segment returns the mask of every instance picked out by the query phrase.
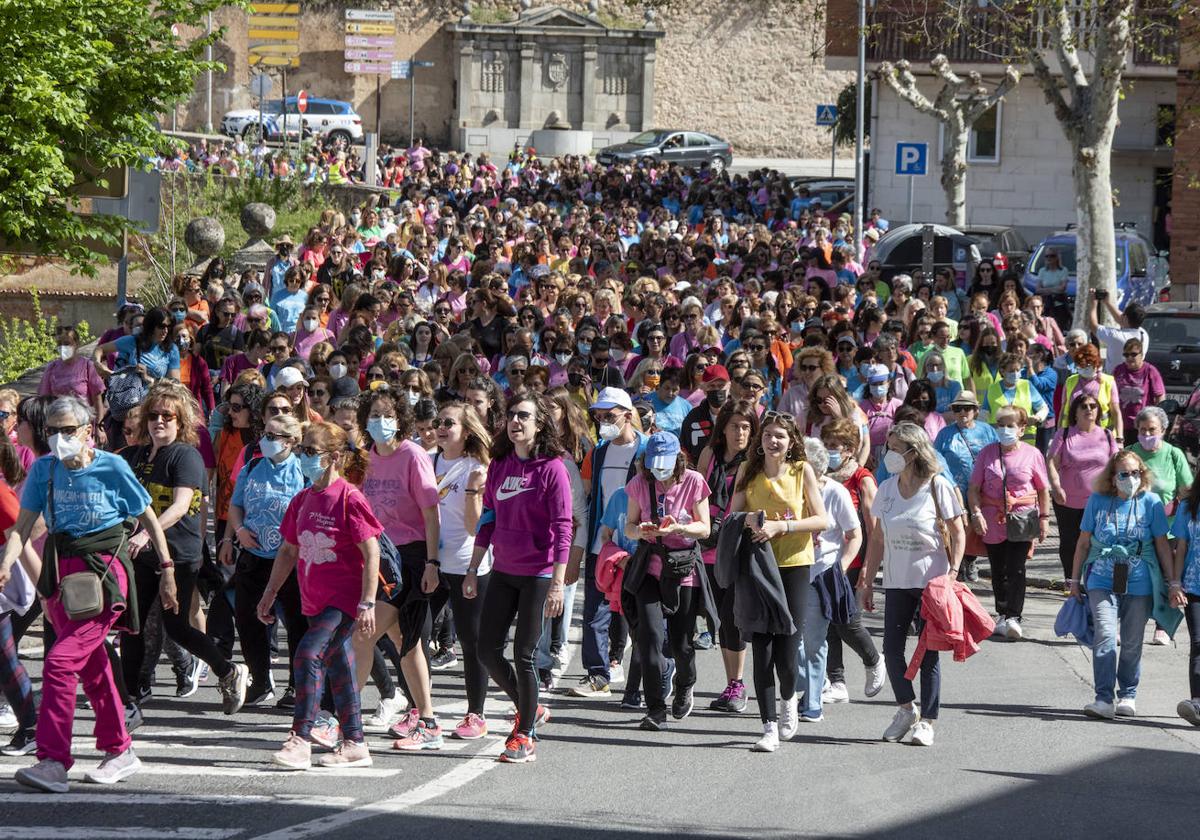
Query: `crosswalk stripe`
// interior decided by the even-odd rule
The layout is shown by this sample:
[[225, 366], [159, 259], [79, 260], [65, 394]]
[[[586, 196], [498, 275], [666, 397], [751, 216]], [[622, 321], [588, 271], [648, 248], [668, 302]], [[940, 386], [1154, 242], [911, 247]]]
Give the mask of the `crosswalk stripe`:
[[222, 840], [242, 833], [243, 829], [237, 828], [228, 829], [193, 827], [149, 828], [142, 826], [121, 827], [76, 825], [67, 827], [5, 826], [4, 836], [13, 840], [77, 840], [81, 837], [86, 837], [90, 840], [126, 840], [131, 837], [136, 837], [140, 840]]
[[[265, 762], [260, 766], [236, 767], [215, 765], [193, 766], [144, 764], [137, 772], [136, 776], [186, 776], [243, 778], [250, 777], [273, 776], [282, 777], [296, 772], [273, 766]], [[403, 771], [399, 768], [322, 768], [314, 766], [311, 772], [317, 776], [375, 778], [387, 778], [397, 776]], [[0, 778], [11, 778], [16, 771], [29, 763], [19, 764], [0, 763]], [[84, 770], [77, 766], [68, 772], [71, 779], [83, 779]]]
[[[55, 805], [76, 804], [91, 804], [137, 806], [141, 805], [154, 806], [176, 805], [181, 806], [199, 806], [216, 805], [249, 806], [264, 804], [285, 804], [319, 808], [343, 808], [352, 804], [356, 798], [348, 796], [324, 796], [305, 794], [225, 794], [219, 795], [197, 794], [149, 793], [69, 793], [54, 795], [52, 800]], [[44, 793], [4, 793], [3, 800], [5, 805], [26, 805], [45, 806], [49, 800]]]

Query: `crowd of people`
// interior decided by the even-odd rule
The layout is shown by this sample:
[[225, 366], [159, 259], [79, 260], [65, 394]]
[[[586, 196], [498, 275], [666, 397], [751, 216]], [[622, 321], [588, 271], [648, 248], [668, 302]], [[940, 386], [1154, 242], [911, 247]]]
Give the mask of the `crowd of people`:
[[[1142, 310], [1093, 299], [1090, 332], [1056, 322], [1053, 295], [1032, 297], [985, 259], [971, 277], [884, 275], [871, 250], [888, 222], [873, 210], [861, 235], [774, 171], [732, 176], [651, 166], [601, 168], [586, 161], [431, 154], [407, 161], [391, 198], [321, 215], [299, 244], [284, 236], [266, 267], [234, 273], [217, 257], [200, 276], [180, 276], [165, 307], [125, 304], [90, 356], [68, 326], [36, 397], [0, 391], [0, 517], [8, 537], [0, 568], [0, 669], [13, 736], [3, 754], [38, 756], [16, 779], [39, 790], [66, 791], [76, 685], [83, 682], [103, 759], [87, 780], [113, 784], [139, 769], [130, 734], [153, 711], [154, 669], [165, 652], [185, 698], [214, 674], [225, 714], [273, 705], [293, 715], [289, 736], [272, 761], [288, 768], [369, 766], [365, 731], [387, 732], [396, 751], [422, 751], [507, 728], [501, 762], [534, 761], [551, 691], [618, 702], [654, 733], [694, 711], [697, 650], [719, 647], [725, 683], [710, 708], [733, 716], [747, 710], [746, 653], [763, 733], [751, 749], [771, 753], [833, 704], [849, 702], [843, 645], [863, 662], [866, 698], [890, 684], [897, 709], [882, 738], [931, 746], [942, 687], [938, 647], [922, 639], [910, 664], [910, 628], [927, 625], [931, 593], [961, 593], [988, 561], [998, 638], [1021, 640], [1028, 558], [1054, 518], [1071, 597], [1087, 600], [1095, 627], [1093, 717], [1134, 717], [1145, 622], [1165, 642], [1186, 615], [1191, 641], [1189, 692], [1178, 714], [1200, 726], [1200, 491], [1181, 452], [1165, 440], [1162, 378], [1146, 360]], [[461, 662], [467, 704], [461, 720], [438, 720], [431, 674]], [[39, 614], [46, 642], [39, 703], [15, 646]], [[564, 682], [575, 607], [582, 608], [581, 675]], [[516, 706], [510, 728], [486, 717], [490, 691]], [[882, 588], [883, 646], [863, 626]], [[381, 699], [364, 718], [362, 693], [369, 678]], [[272, 671], [275, 657], [286, 657], [286, 681]]]

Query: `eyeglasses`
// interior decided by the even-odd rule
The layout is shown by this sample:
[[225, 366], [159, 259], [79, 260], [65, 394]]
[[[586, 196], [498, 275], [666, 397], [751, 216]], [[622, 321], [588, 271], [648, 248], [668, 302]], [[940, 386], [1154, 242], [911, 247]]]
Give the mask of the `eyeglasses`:
[[291, 439], [288, 434], [265, 432], [264, 436], [267, 440], [275, 442], [285, 442]]
[[229, 402], [227, 406], [230, 412], [237, 413], [246, 410], [248, 407], [245, 403], [235, 403]]
[[1143, 471], [1139, 469], [1140, 470], [1130, 470], [1117, 472], [1115, 476], [1119, 479], [1137, 478], [1139, 479], [1143, 476]]
[[656, 343], [660, 342], [665, 341], [665, 335], [651, 335], [646, 338], [647, 343]]
[[318, 456], [328, 454], [326, 451], [313, 446], [300, 446], [296, 448], [299, 453], [309, 457]]
[[177, 418], [176, 414], [172, 412], [165, 412], [151, 411], [146, 414], [148, 418], [151, 422], [160, 420], [166, 423], [174, 422]]
[[450, 418], [441, 418], [435, 419], [431, 422], [431, 427], [434, 429], [442, 428], [449, 429], [456, 425], [456, 421]]
[[789, 413], [773, 411], [768, 411], [763, 414], [762, 421], [763, 425], [765, 425], [776, 420], [782, 420], [795, 423], [795, 416]]
[[765, 345], [761, 344], [748, 344], [745, 348], [751, 352], [761, 352], [766, 349]]
[[821, 369], [819, 365], [805, 364], [799, 366], [801, 371], [809, 372], [813, 372], [818, 371]]
[[277, 416], [291, 413], [292, 410], [290, 406], [271, 405], [267, 407], [267, 413], [272, 416]]
[[532, 412], [524, 410], [509, 410], [506, 414], [508, 420], [510, 421], [515, 419], [521, 422], [525, 422], [533, 418], [534, 414]]
[[75, 435], [81, 426], [77, 425], [63, 426], [53, 426], [47, 425], [45, 428], [46, 436], [51, 437], [57, 434], [68, 436]]

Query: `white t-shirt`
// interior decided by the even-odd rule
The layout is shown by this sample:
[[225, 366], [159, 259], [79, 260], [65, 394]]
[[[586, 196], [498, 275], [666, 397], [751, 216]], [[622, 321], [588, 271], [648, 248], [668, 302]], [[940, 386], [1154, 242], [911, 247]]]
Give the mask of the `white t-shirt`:
[[833, 527], [819, 533], [812, 575], [815, 576], [829, 568], [840, 559], [844, 546], [844, 533], [860, 528], [860, 522], [848, 490], [838, 482], [822, 477], [821, 481], [822, 499]]
[[[872, 508], [881, 525], [884, 544], [883, 568], [885, 589], [923, 589], [932, 578], [947, 574], [949, 567], [943, 542], [936, 524], [938, 508], [946, 519], [962, 516], [963, 510], [953, 486], [945, 477], [936, 476], [908, 499], [900, 493], [898, 477], [894, 476], [880, 483]], [[931, 485], [936, 486], [937, 500], [936, 509], [930, 489]]]
[[1142, 328], [1122, 328], [1100, 325], [1096, 332], [1098, 338], [1105, 351], [1104, 368], [1105, 372], [1111, 374], [1124, 360], [1123, 355], [1125, 343], [1131, 339], [1140, 339], [1144, 351], [1149, 349], [1148, 333]]
[[[637, 439], [628, 444], [610, 443], [605, 447], [606, 451], [600, 476], [592, 475], [593, 486], [599, 486], [601, 494], [600, 503], [597, 508], [600, 512], [604, 511], [608, 502], [618, 490], [624, 488], [629, 480], [629, 467], [636, 457], [638, 448]], [[598, 554], [603, 546], [597, 529], [596, 537], [591, 548], [592, 553]]]
[[[439, 494], [440, 533], [438, 555], [442, 572], [457, 575], [465, 575], [469, 566], [474, 546], [474, 534], [467, 532], [464, 523], [467, 485], [472, 472], [486, 473], [486, 468], [477, 460], [467, 455], [453, 460], [439, 455], [434, 460], [434, 468]], [[490, 547], [478, 570], [479, 575], [488, 574], [492, 563]]]

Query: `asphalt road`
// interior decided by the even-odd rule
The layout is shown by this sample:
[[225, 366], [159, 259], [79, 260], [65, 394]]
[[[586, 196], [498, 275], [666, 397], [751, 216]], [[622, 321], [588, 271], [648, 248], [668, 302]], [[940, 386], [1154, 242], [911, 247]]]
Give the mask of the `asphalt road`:
[[[990, 642], [969, 662], [944, 666], [942, 714], [932, 749], [883, 743], [879, 737], [893, 715], [890, 688], [863, 702], [861, 665], [851, 656], [848, 665], [852, 704], [825, 707], [825, 722], [806, 726], [774, 755], [748, 751], [761, 729], [754, 711], [731, 717], [705, 711], [724, 684], [717, 651], [699, 652], [698, 711], [663, 734], [637, 730], [637, 715], [617, 708], [617, 701], [551, 697], [552, 721], [543, 730], [536, 764], [509, 767], [492, 760], [502, 746], [498, 735], [476, 742], [451, 742], [439, 753], [396, 754], [377, 736], [374, 768], [367, 770], [288, 772], [273, 768], [268, 758], [287, 733], [289, 719], [280, 712], [222, 716], [212, 681], [193, 698], [152, 700], [134, 742], [146, 770], [112, 789], [74, 783], [71, 794], [54, 797], [27, 791], [10, 780], [14, 770], [33, 759], [0, 758], [0, 838], [265, 838], [458, 837], [618, 838], [651, 835], [789, 837], [968, 837], [973, 838], [1112, 837], [1151, 828], [1163, 836], [1195, 836], [1195, 784], [1200, 775], [1200, 732], [1174, 716], [1174, 705], [1186, 695], [1187, 647], [1145, 647], [1138, 719], [1122, 723], [1085, 720], [1079, 709], [1091, 699], [1089, 653], [1050, 630], [1062, 596], [1042, 591], [1030, 594], [1023, 643]], [[455, 668], [435, 676], [435, 700], [443, 722], [464, 711], [461, 672]], [[80, 710], [76, 723], [76, 775], [99, 759], [90, 738], [90, 712]], [[506, 703], [489, 701], [489, 716], [497, 733], [505, 732]], [[165, 667], [159, 675], [163, 691], [173, 696], [173, 683]]]

